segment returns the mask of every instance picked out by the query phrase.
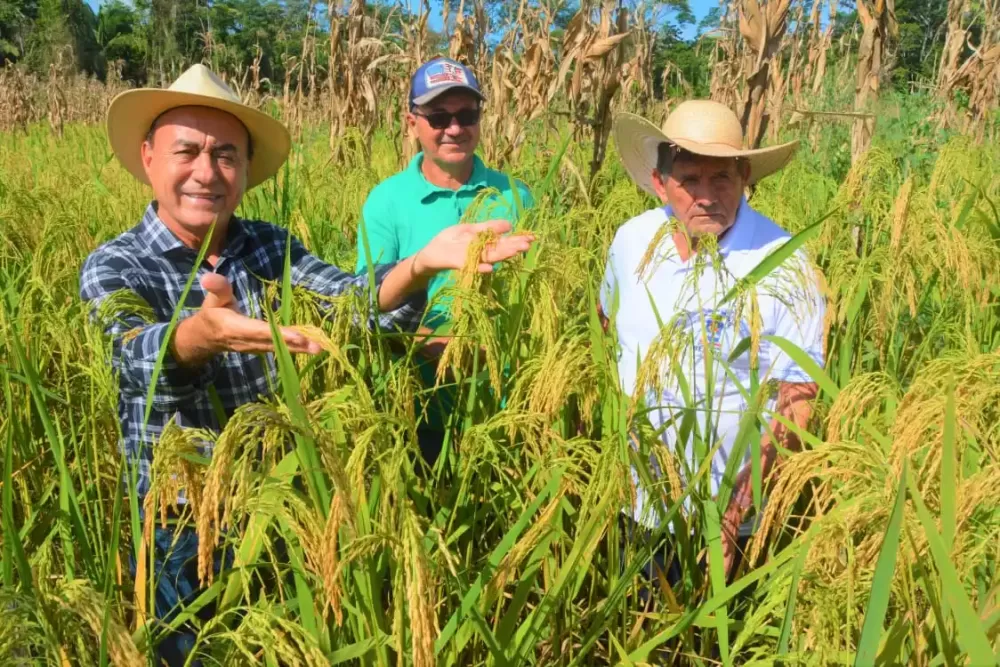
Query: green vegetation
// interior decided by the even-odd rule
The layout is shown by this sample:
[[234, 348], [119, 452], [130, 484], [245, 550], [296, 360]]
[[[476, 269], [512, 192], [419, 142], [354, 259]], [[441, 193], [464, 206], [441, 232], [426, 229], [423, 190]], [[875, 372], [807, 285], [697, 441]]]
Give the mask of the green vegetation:
[[[179, 482], [199, 491], [190, 523], [236, 555], [236, 565], [216, 575], [200, 601], [219, 605], [214, 618], [200, 624], [200, 649], [216, 664], [615, 664], [993, 664], [1000, 649], [1000, 353], [1000, 181], [1000, 149], [921, 131], [919, 101], [909, 100], [855, 166], [828, 158], [847, 141], [846, 128], [828, 125], [786, 170], [760, 184], [751, 202], [794, 233], [822, 221], [805, 245], [823, 275], [829, 302], [826, 369], [814, 369], [822, 391], [804, 451], [786, 458], [747, 561], [729, 585], [706, 575], [700, 558], [718, 543], [717, 506], [698, 483], [691, 486], [692, 513], [679, 511], [680, 488], [657, 485], [687, 540], [678, 540], [684, 577], [676, 588], [659, 587], [646, 605], [639, 594], [650, 546], [632, 542], [621, 552], [618, 511], [632, 496], [627, 465], [649, 466], [629, 446], [629, 428], [664, 468], [677, 465], [616, 388], [611, 344], [596, 319], [595, 298], [608, 245], [618, 224], [651, 205], [626, 178], [613, 151], [584, 192], [580, 178], [591, 156], [589, 143], [570, 142], [564, 163], [560, 136], [532, 133], [511, 174], [532, 185], [539, 206], [526, 219], [541, 241], [527, 257], [455, 294], [460, 308], [449, 379], [461, 387], [450, 451], [432, 471], [419, 464], [412, 396], [420, 390], [413, 362], [388, 350], [406, 337], [363, 334], [350, 326], [359, 303], [344, 301], [323, 321], [308, 293], [272, 316], [308, 326], [327, 350], [316, 362], [278, 354], [280, 381], [273, 399], [238, 411], [221, 435], [171, 432], [160, 444], [148, 516], [155, 519]], [[116, 395], [108, 347], [77, 297], [79, 268], [89, 250], [135, 224], [150, 194], [112, 161], [103, 130], [68, 123], [62, 140], [41, 126], [0, 138], [0, 439], [3, 448], [0, 655], [2, 664], [136, 664], [164, 629], [146, 618], [151, 581], [129, 577], [128, 556], [144, 553], [138, 500], [121, 490]], [[356, 219], [366, 192], [399, 165], [391, 135], [376, 133], [371, 149], [330, 162], [325, 130], [306, 130], [285, 174], [249, 193], [239, 214], [286, 225], [319, 255], [346, 268], [352, 266]], [[205, 435], [217, 443], [211, 463], [197, 456], [193, 438]], [[468, 351], [476, 342], [487, 350], [484, 360]]]

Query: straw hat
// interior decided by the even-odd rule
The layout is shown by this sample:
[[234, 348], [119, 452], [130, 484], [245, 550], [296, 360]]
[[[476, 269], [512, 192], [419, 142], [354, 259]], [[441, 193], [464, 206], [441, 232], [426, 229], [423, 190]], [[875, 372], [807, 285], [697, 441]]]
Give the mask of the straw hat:
[[672, 143], [691, 153], [713, 157], [738, 157], [746, 159], [750, 165], [750, 185], [785, 166], [798, 146], [798, 140], [777, 146], [752, 150], [742, 149], [742, 127], [736, 115], [728, 106], [709, 100], [690, 100], [679, 104], [664, 122], [662, 131], [646, 120], [633, 114], [623, 113], [616, 116], [613, 128], [614, 139], [623, 164], [635, 183], [645, 191], [656, 196], [652, 183], [652, 173], [656, 167], [658, 145], [662, 142]]
[[124, 167], [141, 182], [149, 184], [141, 159], [141, 146], [154, 120], [166, 111], [178, 107], [192, 105], [210, 107], [230, 113], [242, 122], [248, 131], [253, 144], [253, 155], [248, 168], [247, 189], [254, 187], [274, 175], [285, 161], [290, 149], [290, 135], [284, 125], [266, 114], [244, 105], [229, 86], [204, 65], [196, 64], [188, 69], [167, 89], [145, 88], [126, 91], [115, 97], [108, 110], [107, 129], [113, 151]]

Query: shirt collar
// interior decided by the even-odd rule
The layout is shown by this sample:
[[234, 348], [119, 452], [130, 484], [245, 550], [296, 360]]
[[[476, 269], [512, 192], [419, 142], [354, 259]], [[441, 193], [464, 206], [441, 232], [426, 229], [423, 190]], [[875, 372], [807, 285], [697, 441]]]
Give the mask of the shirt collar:
[[[158, 216], [158, 203], [154, 200], [147, 206], [140, 223], [138, 236], [150, 252], [156, 255], [166, 255], [183, 250], [189, 252], [196, 252], [181, 242]], [[237, 256], [244, 246], [247, 236], [241, 219], [233, 214], [228, 226], [226, 243], [221, 256]]]
[[[742, 197], [740, 202], [736, 217], [732, 226], [723, 234], [718, 246], [719, 251], [723, 256], [727, 256], [733, 249], [740, 247], [739, 241], [743, 238], [751, 226], [749, 217], [753, 214], [745, 197]], [[665, 204], [662, 208], [668, 219], [672, 216], [672, 208], [669, 204]]]
[[159, 203], [154, 200], [147, 206], [140, 223], [138, 236], [153, 255], [166, 255], [180, 249], [189, 249], [176, 237], [159, 217], [157, 211]]
[[719, 243], [719, 250], [722, 255], [726, 256], [733, 250], [742, 246], [741, 241], [752, 225], [750, 220], [751, 210], [744, 196], [741, 200], [733, 225], [723, 235]]
[[[455, 191], [437, 186], [429, 182], [423, 174], [421, 168], [424, 157], [422, 150], [412, 159], [407, 169], [416, 184], [422, 202], [431, 196], [440, 193], [450, 194]], [[488, 172], [485, 164], [478, 155], [473, 154], [473, 169], [467, 182], [460, 187], [457, 191], [477, 190], [486, 185]]]

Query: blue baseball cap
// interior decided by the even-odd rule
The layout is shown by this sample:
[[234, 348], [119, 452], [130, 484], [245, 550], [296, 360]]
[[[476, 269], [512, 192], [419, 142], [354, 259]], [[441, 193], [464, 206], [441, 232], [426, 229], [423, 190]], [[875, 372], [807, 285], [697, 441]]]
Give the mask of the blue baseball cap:
[[481, 91], [477, 80], [471, 69], [456, 61], [446, 58], [436, 58], [420, 66], [412, 77], [409, 100], [411, 108], [428, 103], [442, 94], [450, 90], [461, 89], [467, 90], [477, 96], [481, 101], [485, 99]]

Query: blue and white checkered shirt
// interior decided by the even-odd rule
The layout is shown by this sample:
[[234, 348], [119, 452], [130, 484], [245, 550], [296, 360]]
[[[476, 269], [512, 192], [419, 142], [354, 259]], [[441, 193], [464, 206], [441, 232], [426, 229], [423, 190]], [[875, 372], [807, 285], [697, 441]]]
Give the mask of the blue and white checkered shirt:
[[[228, 417], [241, 405], [269, 395], [276, 376], [274, 356], [229, 352], [218, 354], [200, 368], [193, 371], [179, 365], [168, 351], [160, 371], [146, 432], [142, 433], [147, 394], [160, 349], [164, 344], [169, 323], [197, 257], [196, 251], [182, 244], [159, 218], [153, 201], [138, 225], [95, 250], [86, 260], [81, 271], [81, 297], [91, 305], [95, 319], [101, 303], [114, 293], [128, 289], [152, 308], [153, 322], [133, 308], [111, 304], [99, 316], [106, 333], [112, 337], [114, 367], [119, 376], [119, 416], [122, 428], [122, 450], [138, 470], [137, 494], [144, 498], [150, 487], [150, 471], [155, 443], [171, 419], [183, 428], [200, 428], [217, 432], [221, 425], [210, 400], [209, 387], [213, 385]], [[227, 277], [242, 313], [260, 315], [265, 294], [264, 281], [281, 281], [288, 236], [286, 230], [265, 222], [244, 220], [234, 216], [229, 223], [227, 241], [214, 268], [205, 262], [198, 269], [198, 276], [213, 271]], [[291, 240], [291, 277], [293, 284], [324, 296], [344, 295], [353, 289], [364, 295], [368, 285], [368, 275], [352, 275], [311, 255], [294, 236]], [[426, 292], [418, 292], [397, 310], [378, 314], [379, 325], [415, 331], [426, 305]], [[180, 312], [181, 319], [195, 313], [206, 295], [196, 279]], [[375, 270], [377, 286], [394, 265], [382, 265]], [[183, 491], [177, 502], [185, 502]], [[202, 451], [209, 457], [210, 447]]]

